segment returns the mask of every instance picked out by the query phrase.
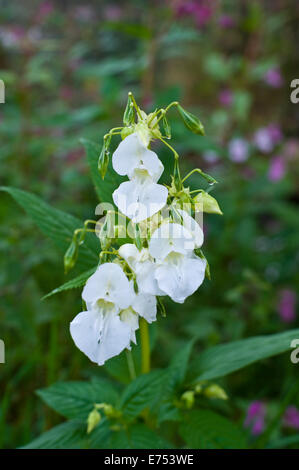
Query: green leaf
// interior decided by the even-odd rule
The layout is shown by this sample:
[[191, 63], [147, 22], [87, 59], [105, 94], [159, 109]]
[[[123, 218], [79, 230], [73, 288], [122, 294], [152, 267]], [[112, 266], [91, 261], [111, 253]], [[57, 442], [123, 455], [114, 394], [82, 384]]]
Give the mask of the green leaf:
[[193, 410], [185, 414], [184, 419], [180, 427], [180, 433], [182, 437], [186, 442], [188, 447], [194, 449], [243, 449], [247, 447], [246, 442], [241, 430], [226, 418], [210, 410]]
[[200, 380], [209, 380], [221, 377], [245, 367], [257, 361], [271, 357], [290, 350], [290, 342], [295, 338], [299, 338], [299, 329], [296, 329], [272, 335], [255, 337], [212, 347], [201, 353], [197, 359], [192, 364], [190, 368], [190, 375], [189, 380], [197, 381]]
[[58, 382], [49, 387], [49, 388], [38, 390], [37, 393], [47, 405], [62, 415], [68, 418], [74, 418], [86, 420], [93, 408], [95, 403], [106, 403], [114, 405], [117, 399], [117, 393], [112, 385], [106, 380], [97, 378], [92, 380], [91, 382]]
[[112, 433], [111, 440], [111, 449], [159, 449], [172, 448], [173, 446], [167, 441], [162, 437], [158, 435], [144, 425], [142, 424], [138, 424], [130, 427], [128, 431], [120, 431]]
[[180, 384], [182, 384], [185, 378], [190, 357], [194, 342], [193, 339], [183, 347], [173, 358], [166, 372], [167, 376], [167, 380], [165, 384], [165, 388], [164, 395], [168, 396], [172, 394]]
[[24, 449], [71, 449], [78, 448], [82, 449], [88, 447], [86, 430], [86, 426], [82, 422], [78, 421], [69, 421], [58, 425], [54, 427], [48, 431], [42, 434], [31, 442], [24, 446], [20, 448]]
[[94, 273], [97, 267], [95, 265], [95, 267], [87, 271], [72, 279], [60, 286], [56, 288], [43, 297], [43, 300], [54, 295], [63, 291], [81, 287], [82, 286], [86, 283], [87, 279]]
[[124, 417], [130, 420], [139, 415], [142, 410], [153, 405], [160, 397], [160, 392], [165, 380], [165, 372], [160, 370], [156, 370], [146, 374], [141, 375], [127, 386], [122, 395], [120, 402], [120, 407], [123, 413]]
[[101, 202], [113, 204], [112, 195], [113, 191], [126, 179], [119, 175], [114, 171], [112, 167], [111, 162], [109, 162], [107, 172], [103, 181], [101, 178], [98, 169], [98, 161], [102, 148], [98, 143], [85, 139], [80, 139], [80, 141], [83, 145], [85, 149], [87, 155], [88, 163], [90, 167], [91, 175], [96, 192]]
[[[68, 247], [72, 239], [74, 230], [82, 226], [82, 221], [71, 215], [60, 210], [54, 208], [35, 195], [22, 190], [11, 187], [0, 187], [0, 190], [5, 191], [11, 195], [15, 200], [26, 212], [38, 226], [43, 233], [50, 238], [61, 250], [65, 251]], [[84, 245], [80, 247], [78, 259], [78, 263], [83, 268], [87, 269], [94, 265], [98, 260], [98, 253], [100, 248], [98, 238], [92, 234], [87, 234]]]

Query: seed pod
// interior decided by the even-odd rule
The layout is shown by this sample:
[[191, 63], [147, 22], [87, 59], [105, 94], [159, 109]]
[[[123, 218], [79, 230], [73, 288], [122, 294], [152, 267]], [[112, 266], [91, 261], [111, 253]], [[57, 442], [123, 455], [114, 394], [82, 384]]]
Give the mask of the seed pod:
[[203, 125], [197, 117], [191, 113], [185, 110], [182, 106], [178, 104], [177, 108], [182, 119], [186, 127], [191, 131], [196, 134], [203, 135], [205, 134]]
[[64, 265], [65, 273], [68, 273], [74, 266], [76, 262], [78, 255], [78, 245], [76, 237], [74, 237], [64, 256]]
[[125, 126], [130, 126], [134, 121], [135, 117], [134, 110], [134, 106], [133, 101], [131, 97], [131, 95], [129, 95], [125, 111], [124, 112], [123, 118], [123, 122]]
[[171, 137], [171, 128], [169, 123], [167, 119], [165, 113], [162, 120], [162, 123], [165, 135], [167, 139], [170, 139]]
[[201, 204], [202, 206], [202, 211], [207, 213], [211, 213], [223, 215], [223, 214], [216, 199], [209, 194], [204, 191], [201, 191], [193, 200], [195, 204]]

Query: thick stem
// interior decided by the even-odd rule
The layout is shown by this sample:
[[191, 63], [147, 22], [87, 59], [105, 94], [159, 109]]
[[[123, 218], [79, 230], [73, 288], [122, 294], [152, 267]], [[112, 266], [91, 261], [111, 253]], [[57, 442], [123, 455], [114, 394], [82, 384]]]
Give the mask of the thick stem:
[[140, 322], [139, 325], [140, 329], [141, 345], [141, 372], [144, 373], [148, 373], [150, 370], [150, 346], [149, 333], [148, 324], [144, 318], [140, 318]]
[[136, 379], [136, 375], [134, 362], [133, 358], [132, 353], [130, 350], [126, 349], [126, 353], [128, 368], [131, 380], [135, 380]]

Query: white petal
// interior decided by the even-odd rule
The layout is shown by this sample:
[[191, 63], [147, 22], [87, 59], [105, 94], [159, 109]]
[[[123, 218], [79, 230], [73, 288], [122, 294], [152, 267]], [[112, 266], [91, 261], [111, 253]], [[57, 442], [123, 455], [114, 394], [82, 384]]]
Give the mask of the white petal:
[[90, 360], [94, 362], [98, 362], [99, 341], [103, 327], [103, 316], [98, 313], [87, 311], [85, 311], [78, 314], [73, 320], [70, 324], [70, 332], [73, 339], [76, 345], [83, 353], [87, 355]]
[[103, 365], [107, 360], [121, 353], [124, 349], [129, 348], [130, 344], [131, 336], [131, 326], [125, 322], [120, 319], [119, 315], [108, 315], [104, 321], [104, 326], [99, 346], [97, 361], [99, 365]]
[[154, 262], [150, 256], [147, 248], [143, 248], [140, 252], [134, 244], [124, 244], [118, 250], [121, 257], [124, 258], [130, 267], [135, 273], [138, 286], [139, 292], [146, 294], [157, 295], [165, 295], [159, 288], [157, 282], [155, 278], [155, 272], [156, 266]]
[[166, 204], [168, 193], [167, 187], [154, 183], [137, 184], [135, 180], [122, 183], [121, 184], [118, 189], [113, 192], [113, 200], [120, 211], [128, 217], [135, 223], [137, 223], [148, 218], [160, 210]]
[[[136, 337], [135, 332], [139, 327], [138, 317], [137, 313], [134, 312], [131, 307], [129, 308], [124, 310], [120, 313], [120, 317], [121, 321], [126, 323], [130, 327], [131, 331], [130, 340], [134, 342], [136, 345]], [[127, 348], [130, 349], [130, 347]]]
[[204, 240], [204, 236], [202, 228], [200, 226], [193, 217], [189, 215], [186, 211], [178, 209], [177, 210], [180, 214], [182, 216], [183, 222], [184, 227], [192, 234], [194, 240], [195, 246], [195, 248], [198, 248], [202, 246]]
[[183, 255], [170, 255], [156, 270], [155, 274], [160, 288], [176, 302], [183, 303], [186, 298], [195, 292], [202, 283], [204, 279], [205, 275], [206, 261], [200, 258], [194, 256], [193, 258], [187, 257]]
[[172, 252], [176, 253], [187, 254], [191, 252], [194, 248], [194, 243], [192, 234], [181, 225], [176, 223], [164, 223], [154, 232], [151, 238], [149, 245], [149, 251], [152, 257], [156, 259], [162, 260], [166, 258]]
[[151, 322], [156, 321], [157, 309], [157, 305], [156, 298], [154, 295], [150, 295], [140, 294], [141, 293], [137, 294], [135, 299], [132, 305], [132, 307], [137, 313], [148, 321], [148, 323], [153, 323]]
[[159, 287], [157, 281], [155, 277], [156, 264], [152, 261], [148, 260], [143, 262], [137, 263], [136, 270], [136, 278], [139, 290], [139, 292], [146, 294], [157, 295], [165, 295], [163, 291]]
[[130, 179], [136, 174], [136, 170], [145, 171], [154, 181], [158, 181], [164, 169], [162, 162], [159, 159], [155, 152], [152, 151], [145, 147], [137, 133], [136, 132], [126, 137], [118, 146], [112, 157], [112, 164], [115, 171], [121, 175], [127, 175]]
[[121, 267], [114, 263], [103, 263], [88, 280], [82, 292], [82, 297], [87, 304], [92, 304], [101, 299], [114, 304], [122, 309], [128, 307], [132, 301], [134, 294], [131, 288], [128, 280]]
[[130, 267], [130, 268], [134, 270], [136, 266], [136, 262], [137, 262], [140, 256], [140, 253], [135, 244], [126, 243], [120, 247], [118, 251], [120, 256], [127, 262]]

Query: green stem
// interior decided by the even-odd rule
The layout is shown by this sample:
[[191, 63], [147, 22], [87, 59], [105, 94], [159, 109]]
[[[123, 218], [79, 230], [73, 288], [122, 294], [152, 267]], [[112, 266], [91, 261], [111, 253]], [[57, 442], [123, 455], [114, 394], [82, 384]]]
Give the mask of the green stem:
[[126, 349], [126, 355], [128, 367], [129, 372], [131, 380], [135, 380], [136, 378], [136, 374], [134, 362], [133, 358], [132, 353], [130, 350]]
[[198, 173], [204, 178], [208, 181], [209, 184], [214, 184], [218, 182], [214, 179], [214, 178], [209, 175], [205, 173], [201, 170], [201, 169], [197, 168], [191, 171], [183, 178], [182, 183], [189, 178], [192, 174], [197, 173]]
[[140, 322], [139, 325], [140, 329], [141, 345], [141, 372], [144, 373], [148, 373], [150, 370], [150, 346], [149, 333], [148, 324], [144, 318], [140, 318]]

